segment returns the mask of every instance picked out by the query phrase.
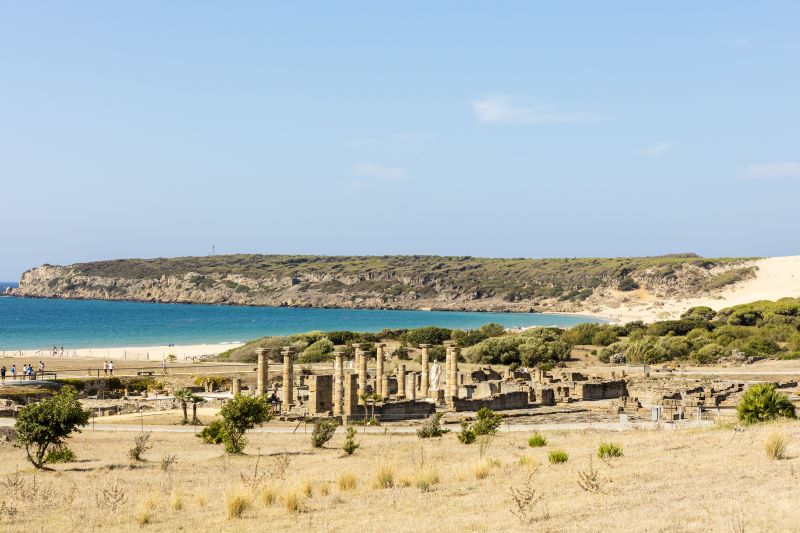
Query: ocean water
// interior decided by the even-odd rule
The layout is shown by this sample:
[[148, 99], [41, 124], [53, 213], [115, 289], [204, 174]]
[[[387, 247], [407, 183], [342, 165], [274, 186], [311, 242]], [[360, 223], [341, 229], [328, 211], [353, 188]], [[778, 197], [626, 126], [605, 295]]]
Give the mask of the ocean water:
[[77, 300], [0, 297], [0, 350], [39, 349], [56, 346], [68, 349], [179, 344], [223, 343], [249, 340], [267, 335], [282, 335], [317, 330], [327, 331], [342, 330], [373, 332], [388, 328], [408, 328], [432, 325], [453, 328], [475, 328], [492, 321], [508, 327], [533, 326], [570, 326], [583, 322], [603, 322], [596, 318], [553, 314], [414, 311], [249, 307]]

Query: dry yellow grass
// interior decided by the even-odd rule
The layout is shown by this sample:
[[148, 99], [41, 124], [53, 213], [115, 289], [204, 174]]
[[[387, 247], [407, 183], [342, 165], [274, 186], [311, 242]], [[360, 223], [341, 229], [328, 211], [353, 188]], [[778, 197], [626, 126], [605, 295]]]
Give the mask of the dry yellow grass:
[[[169, 473], [160, 471], [157, 461], [141, 462], [130, 468], [126, 453], [132, 439], [125, 433], [86, 430], [69, 441], [82, 462], [53, 466], [54, 472], [37, 472], [26, 462], [24, 451], [0, 443], [0, 498], [20, 509], [36, 509], [0, 523], [0, 531], [15, 533], [31, 531], [210, 531], [259, 531], [266, 522], [273, 531], [412, 531], [419, 533], [447, 531], [480, 532], [489, 530], [596, 531], [794, 531], [800, 518], [796, 494], [800, 464], [800, 422], [786, 422], [735, 430], [731, 428], [681, 431], [641, 431], [618, 433], [591, 430], [547, 432], [571, 456], [568, 464], [548, 465], [547, 448], [528, 448], [528, 433], [499, 434], [483, 459], [477, 446], [460, 445], [452, 433], [440, 439], [419, 440], [413, 435], [360, 434], [361, 447], [353, 457], [343, 457], [338, 449], [312, 449], [307, 435], [250, 434], [249, 455], [226, 456], [219, 446], [204, 445], [189, 433], [153, 433], [151, 458], [176, 453], [178, 461]], [[284, 476], [271, 478], [257, 488], [242, 484], [242, 475], [251, 478], [258, 448], [262, 454], [259, 472], [271, 473], [280, 453], [291, 459]], [[579, 488], [578, 476], [593, 456], [603, 487], [595, 494]], [[784, 434], [788, 443], [782, 461], [770, 461], [763, 446], [772, 432]], [[391, 490], [377, 490], [356, 480], [375, 480], [381, 465], [393, 464], [395, 484]], [[625, 454], [610, 465], [596, 459], [598, 443], [610, 439], [624, 447]], [[522, 495], [531, 487], [536, 491], [524, 523], [512, 513], [515, 507], [511, 489]], [[248, 505], [234, 521], [228, 518], [226, 495], [241, 494], [247, 503], [258, 497], [259, 505]], [[6, 485], [17, 470], [26, 487], [51, 487], [32, 496], [10, 491]], [[104, 490], [113, 492], [114, 484], [124, 497], [112, 508], [98, 506], [98, 497]], [[491, 463], [489, 479], [477, 481], [470, 467]], [[171, 511], [171, 494], [180, 490], [184, 510]], [[314, 498], [305, 498], [301, 489], [304, 481], [312, 481]], [[263, 490], [267, 485], [275, 489], [270, 505], [265, 505]], [[322, 486], [339, 487], [327, 495]], [[465, 470], [471, 475], [458, 479]]]

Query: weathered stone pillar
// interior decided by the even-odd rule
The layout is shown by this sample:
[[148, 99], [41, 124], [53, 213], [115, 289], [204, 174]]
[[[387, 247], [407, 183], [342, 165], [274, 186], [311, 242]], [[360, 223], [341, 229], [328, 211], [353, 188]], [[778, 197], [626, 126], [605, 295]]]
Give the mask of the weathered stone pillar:
[[379, 395], [383, 401], [387, 401], [389, 398], [389, 378], [388, 374], [385, 374], [375, 381], [380, 381], [381, 385], [380, 390], [382, 391]]
[[397, 368], [397, 389], [396, 400], [405, 399], [406, 393], [406, 364], [399, 364]]
[[451, 374], [450, 381], [451, 385], [450, 396], [450, 401], [458, 397], [459, 385], [458, 359], [460, 355], [460, 348], [452, 345], [451, 350]]
[[451, 396], [451, 390], [453, 386], [451, 369], [452, 365], [452, 342], [444, 342], [443, 344], [445, 348], [446, 354], [445, 369], [444, 373], [445, 381], [445, 386], [444, 390], [445, 402], [449, 403], [449, 399]]
[[429, 355], [428, 350], [430, 346], [429, 344], [420, 344], [421, 352], [421, 363], [422, 367], [421, 372], [420, 396], [423, 398], [427, 397], [429, 393]]
[[233, 377], [232, 380], [231, 391], [233, 396], [235, 397], [240, 395], [241, 393], [241, 378], [237, 377]]
[[380, 343], [376, 347], [377, 352], [376, 357], [376, 392], [380, 397], [388, 397], [388, 391], [384, 392], [383, 387], [384, 365], [384, 354], [385, 344]]
[[294, 381], [293, 369], [294, 349], [290, 347], [282, 348], [283, 359], [283, 377], [282, 388], [283, 386], [282, 408], [283, 412], [289, 412], [293, 402], [293, 379]]
[[355, 350], [355, 354], [358, 373], [358, 391], [359, 399], [358, 401], [359, 405], [366, 406], [366, 402], [360, 396], [367, 393], [367, 357], [362, 348], [363, 344], [357, 343], [353, 344]]
[[415, 372], [410, 375], [410, 381], [409, 385], [406, 390], [409, 391], [407, 395], [409, 400], [416, 401], [417, 393], [416, 395], [417, 387], [417, 376]]
[[343, 355], [344, 347], [335, 347], [334, 374], [333, 397], [333, 412], [334, 416], [339, 416], [343, 415], [344, 383], [344, 366]]
[[268, 387], [268, 372], [269, 360], [268, 358], [270, 350], [266, 348], [256, 348], [257, 360], [257, 387], [256, 389], [257, 397], [261, 397], [265, 395]]

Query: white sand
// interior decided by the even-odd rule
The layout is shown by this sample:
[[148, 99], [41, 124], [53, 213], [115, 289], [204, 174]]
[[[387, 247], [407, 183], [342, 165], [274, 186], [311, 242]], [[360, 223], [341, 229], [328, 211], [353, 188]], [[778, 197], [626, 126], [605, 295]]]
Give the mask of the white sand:
[[[163, 346], [129, 347], [76, 349], [64, 348], [65, 356], [72, 357], [91, 357], [115, 360], [142, 360], [159, 361], [171, 354], [175, 355], [180, 362], [189, 357], [195, 356], [217, 354], [241, 345], [243, 343], [232, 343], [220, 344], [211, 344]], [[42, 351], [38, 350], [27, 350], [25, 351], [8, 351], [0, 352], [1, 356], [43, 357], [52, 355], [49, 350]]]
[[609, 318], [621, 322], [640, 320], [647, 322], [676, 318], [687, 309], [696, 306], [707, 306], [717, 310], [727, 307], [762, 300], [776, 300], [787, 297], [800, 297], [800, 255], [768, 258], [751, 263], [758, 267], [755, 278], [741, 282], [711, 294], [695, 298], [667, 299], [658, 299], [644, 291], [635, 291], [630, 301], [616, 307], [606, 307], [585, 313]]

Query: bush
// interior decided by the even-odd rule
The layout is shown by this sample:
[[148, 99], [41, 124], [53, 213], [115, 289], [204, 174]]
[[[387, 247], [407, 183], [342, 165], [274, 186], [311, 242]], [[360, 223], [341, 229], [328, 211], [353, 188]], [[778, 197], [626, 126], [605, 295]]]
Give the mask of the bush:
[[427, 419], [417, 431], [418, 438], [428, 438], [439, 437], [450, 431], [447, 429], [443, 429], [441, 426], [441, 418], [443, 417], [443, 413], [434, 413]]
[[414, 486], [422, 492], [430, 492], [434, 486], [438, 484], [440, 480], [438, 471], [431, 469], [418, 473], [414, 480]]
[[225, 430], [225, 426], [223, 420], [215, 420], [196, 435], [206, 444], [222, 444]]
[[322, 338], [311, 344], [307, 347], [297, 359], [297, 363], [301, 364], [306, 363], [312, 363], [330, 361], [334, 350], [334, 343], [327, 338]]
[[470, 425], [466, 420], [462, 420], [461, 425], [461, 431], [458, 435], [458, 439], [465, 444], [470, 444], [474, 442], [478, 436], [495, 434], [497, 429], [502, 421], [502, 416], [493, 412], [487, 408], [481, 408], [477, 413], [475, 422]]
[[360, 445], [355, 442], [356, 429], [351, 426], [346, 428], [345, 441], [343, 445], [343, 450], [347, 455], [351, 455], [358, 449]]
[[556, 449], [549, 452], [548, 459], [551, 464], [560, 464], [568, 462], [569, 456], [566, 451], [560, 449]]
[[431, 326], [407, 330], [401, 337], [402, 341], [409, 343], [417, 347], [421, 344], [439, 345], [446, 341], [451, 339], [452, 329]]
[[226, 512], [228, 520], [241, 518], [242, 514], [252, 505], [252, 498], [249, 492], [243, 488], [226, 494]]
[[315, 424], [312, 433], [312, 445], [316, 448], [322, 448], [333, 436], [338, 426], [338, 422], [333, 419], [318, 419]]
[[374, 484], [374, 487], [378, 489], [390, 488], [394, 486], [394, 473], [392, 468], [386, 465], [379, 467]]
[[537, 432], [528, 439], [528, 443], [529, 447], [544, 447], [547, 443], [547, 439], [543, 435]]
[[712, 364], [717, 362], [727, 354], [727, 350], [718, 344], [712, 342], [691, 353], [691, 359], [699, 364]]
[[75, 431], [81, 432], [79, 428], [88, 424], [91, 412], [83, 409], [76, 397], [76, 390], [67, 386], [63, 390], [46, 399], [22, 407], [19, 411], [15, 426], [17, 441], [16, 445], [25, 448], [28, 459], [37, 468], [44, 468], [49, 448], [60, 446]]
[[611, 458], [622, 457], [623, 455], [622, 447], [618, 444], [606, 442], [601, 442], [598, 448], [598, 456], [602, 459]]
[[77, 458], [77, 457], [73, 450], [64, 445], [60, 445], [51, 449], [47, 454], [45, 459], [45, 463], [65, 463], [74, 462]]
[[787, 440], [786, 437], [778, 433], [772, 433], [765, 442], [765, 449], [767, 456], [770, 460], [780, 460], [785, 458], [785, 452], [787, 444]]
[[152, 445], [149, 444], [150, 433], [142, 433], [136, 436], [134, 442], [134, 447], [129, 450], [129, 458], [134, 461], [142, 461], [142, 455], [148, 450], [152, 448]]
[[226, 402], [220, 410], [220, 414], [224, 421], [224, 430], [222, 434], [222, 442], [227, 453], [240, 453], [244, 448], [246, 444], [245, 432], [259, 424], [265, 423], [272, 419], [272, 413], [270, 405], [265, 397], [260, 398], [240, 395]]
[[752, 386], [745, 392], [737, 406], [737, 416], [741, 422], [749, 424], [773, 420], [782, 417], [795, 418], [795, 407], [785, 394], [778, 392], [773, 384], [757, 384]]

